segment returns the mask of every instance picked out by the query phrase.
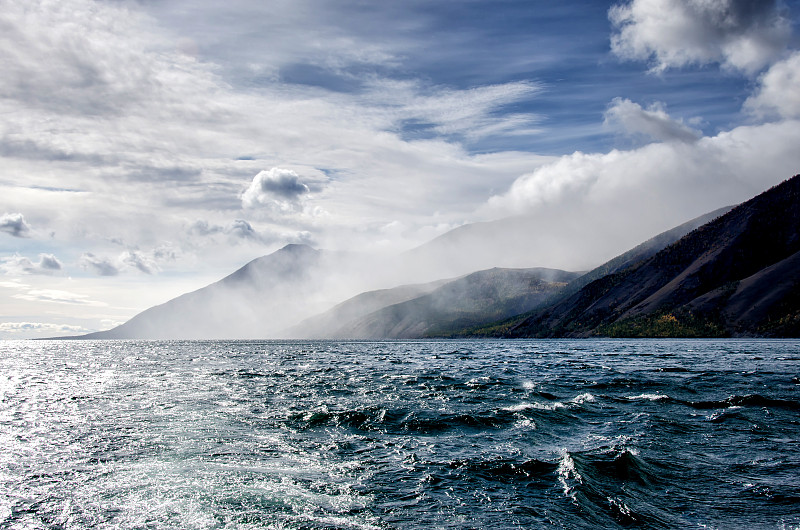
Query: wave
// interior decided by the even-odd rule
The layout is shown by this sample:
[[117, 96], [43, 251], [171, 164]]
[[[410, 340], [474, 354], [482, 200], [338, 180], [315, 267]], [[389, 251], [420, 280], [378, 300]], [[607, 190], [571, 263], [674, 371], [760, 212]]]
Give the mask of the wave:
[[509, 429], [520, 425], [521, 421], [534, 425], [545, 424], [560, 425], [573, 423], [578, 421], [572, 410], [594, 401], [594, 395], [583, 394], [568, 402], [541, 403], [537, 402], [519, 404], [477, 411], [459, 412], [443, 412], [420, 409], [416, 410], [401, 408], [393, 409], [380, 406], [374, 406], [342, 411], [330, 411], [324, 408], [291, 414], [287, 419], [287, 426], [300, 430], [308, 430], [322, 427], [337, 426], [360, 431], [394, 434], [412, 433], [419, 434], [431, 434], [452, 431], [477, 431]]
[[750, 394], [746, 395], [733, 395], [723, 400], [713, 401], [688, 401], [684, 403], [698, 410], [738, 407], [753, 407], [776, 408], [792, 410], [800, 410], [800, 402], [793, 400], [770, 398], [762, 396], [758, 394]]

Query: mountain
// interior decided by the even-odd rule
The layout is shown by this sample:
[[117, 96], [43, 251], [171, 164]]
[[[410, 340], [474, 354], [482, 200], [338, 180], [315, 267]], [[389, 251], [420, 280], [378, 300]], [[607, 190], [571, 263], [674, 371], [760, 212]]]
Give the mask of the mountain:
[[[458, 261], [470, 244], [495, 235], [492, 245], [472, 247], [470, 252], [489, 264], [524, 258], [523, 253], [536, 253], [548, 232], [540, 229], [527, 240], [521, 236], [529, 227], [528, 221], [512, 229], [516, 218], [462, 228], [403, 256], [370, 258], [356, 254], [319, 251], [304, 245], [290, 245], [272, 254], [254, 260], [218, 282], [142, 312], [121, 326], [79, 338], [190, 339], [296, 337], [331, 338], [405, 338], [431, 336], [507, 336], [512, 337], [593, 336], [800, 335], [799, 273], [800, 177], [796, 177], [727, 212], [723, 209], [684, 224], [651, 239], [582, 276], [556, 269], [492, 268], [446, 280], [413, 284], [414, 279], [443, 271], [430, 264], [452, 263], [455, 270], [469, 265]], [[409, 283], [401, 288], [374, 290], [399, 283]], [[497, 227], [509, 228], [505, 238], [497, 234]], [[447, 247], [455, 240], [455, 250], [448, 258]], [[579, 248], [589, 235], [571, 243]]]
[[308, 305], [314, 302], [314, 292], [321, 286], [316, 271], [331, 257], [306, 245], [289, 245], [274, 253], [254, 260], [218, 282], [146, 310], [125, 323], [110, 330], [90, 334], [80, 337], [88, 339], [204, 339], [227, 338], [265, 338], [295, 322]]
[[731, 210], [724, 215], [689, 233], [678, 241], [640, 262], [591, 281], [572, 294], [534, 312], [505, 331], [505, 336], [519, 337], [592, 336], [800, 336], [800, 182], [800, 176], [795, 176]]
[[[551, 297], [543, 302], [540, 307], [554, 305], [576, 293], [590, 283], [607, 275], [627, 269], [650, 257], [683, 237], [690, 232], [730, 211], [734, 207], [728, 206], [695, 218], [680, 225], [657, 235], [584, 274], [579, 276], [560, 289], [552, 293]], [[466, 337], [474, 336], [485, 337], [496, 337], [503, 336], [513, 327], [532, 315], [535, 310], [512, 316], [504, 321], [458, 330], [452, 335]]]
[[345, 302], [325, 313], [306, 321], [294, 330], [306, 337], [369, 339], [388, 338], [418, 338], [433, 335], [442, 336], [464, 327], [482, 324], [530, 310], [581, 274], [551, 269], [510, 269], [494, 268], [449, 281], [365, 293]]
[[299, 324], [286, 331], [285, 335], [289, 337], [297, 337], [313, 339], [330, 338], [336, 336], [341, 337], [340, 329], [347, 324], [354, 322], [384, 308], [414, 299], [429, 293], [452, 280], [442, 280], [425, 284], [405, 285], [388, 289], [381, 289], [362, 293], [339, 304], [327, 311], [304, 320]]

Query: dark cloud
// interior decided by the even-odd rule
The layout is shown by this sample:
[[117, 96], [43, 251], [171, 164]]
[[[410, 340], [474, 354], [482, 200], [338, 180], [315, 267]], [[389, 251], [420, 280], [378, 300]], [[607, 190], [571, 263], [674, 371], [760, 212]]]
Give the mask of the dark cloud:
[[0, 232], [4, 232], [15, 237], [28, 237], [31, 230], [21, 213], [4, 213], [0, 218]]
[[262, 171], [254, 177], [253, 184], [258, 186], [261, 192], [268, 193], [285, 199], [294, 200], [299, 196], [309, 192], [308, 186], [300, 181], [299, 177], [294, 171], [278, 168], [274, 168], [268, 171]]

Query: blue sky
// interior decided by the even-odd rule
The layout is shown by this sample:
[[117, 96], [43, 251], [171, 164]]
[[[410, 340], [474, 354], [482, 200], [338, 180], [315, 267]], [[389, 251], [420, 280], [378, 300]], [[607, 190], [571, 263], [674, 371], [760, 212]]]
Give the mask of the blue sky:
[[[109, 327], [156, 303], [216, 280], [249, 260], [291, 243], [369, 252], [401, 252], [463, 224], [525, 214], [552, 233], [559, 242], [532, 255], [530, 266], [583, 268], [692, 217], [745, 199], [798, 172], [800, 49], [797, 30], [800, 3], [742, 0], [498, 1], [393, 2], [312, 0], [260, 1], [38, 0], [4, 3], [0, 21], [0, 233], [0, 337], [11, 338], [81, 332]], [[566, 259], [567, 249], [585, 245], [578, 232], [592, 241], [582, 262]]]
[[[742, 121], [741, 106], [752, 90], [753, 78], [734, 72], [722, 72], [713, 62], [670, 71], [668, 75], [642, 75], [649, 61], [620, 60], [610, 49], [611, 28], [607, 12], [616, 2], [579, 1], [558, 2], [546, 1], [343, 2], [315, 4], [314, 22], [325, 21], [314, 29], [315, 38], [344, 39], [387, 54], [383, 59], [343, 62], [314, 46], [295, 46], [305, 36], [281, 19], [274, 3], [254, 4], [243, 2], [233, 4], [234, 15], [214, 3], [186, 6], [170, 2], [150, 4], [149, 11], [192, 42], [199, 56], [220, 66], [227, 82], [244, 91], [275, 84], [276, 77], [288, 87], [313, 88], [357, 96], [367, 90], [370, 79], [379, 77], [418, 83], [422, 91], [463, 90], [490, 85], [525, 82], [538, 86], [538, 91], [492, 110], [496, 115], [523, 114], [538, 126], [530, 135], [502, 135], [474, 140], [455, 135], [447, 139], [463, 143], [470, 152], [519, 150], [556, 155], [580, 151], [608, 150], [619, 145], [619, 139], [602, 127], [603, 114], [614, 97], [623, 97], [645, 104], [662, 101], [675, 119], [698, 120], [704, 133], [712, 134]], [[398, 124], [398, 133], [409, 139], [440, 137], [428, 123], [411, 120]], [[263, 49], [275, 49], [275, 40], [286, 54], [278, 67], [264, 62]], [[796, 24], [797, 2], [781, 4], [789, 20]], [[273, 71], [268, 74], [253, 68], [255, 64]]]

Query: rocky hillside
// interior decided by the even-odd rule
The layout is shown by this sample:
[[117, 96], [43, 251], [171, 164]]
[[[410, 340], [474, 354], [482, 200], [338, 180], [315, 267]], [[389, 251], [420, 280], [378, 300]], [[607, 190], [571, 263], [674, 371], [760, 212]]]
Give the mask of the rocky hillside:
[[634, 265], [592, 281], [573, 294], [537, 311], [505, 330], [504, 336], [519, 337], [591, 336], [800, 336], [800, 190], [800, 176], [795, 176], [695, 230], [670, 246]]

